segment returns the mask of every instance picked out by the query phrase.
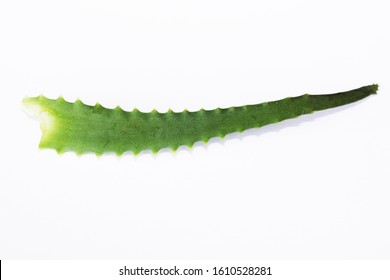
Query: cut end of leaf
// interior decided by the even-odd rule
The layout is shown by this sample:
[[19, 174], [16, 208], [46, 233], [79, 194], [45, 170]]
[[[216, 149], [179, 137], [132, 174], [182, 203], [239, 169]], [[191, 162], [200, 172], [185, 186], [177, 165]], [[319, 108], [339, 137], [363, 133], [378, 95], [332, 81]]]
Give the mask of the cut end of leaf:
[[24, 98], [22, 103], [24, 111], [31, 117], [34, 119], [38, 120], [40, 123], [40, 127], [42, 131], [41, 143], [45, 141], [49, 136], [50, 135], [50, 131], [52, 131], [54, 126], [54, 118], [44, 107], [40, 102], [41, 97], [39, 97], [41, 96], [37, 97], [29, 98], [31, 97]]

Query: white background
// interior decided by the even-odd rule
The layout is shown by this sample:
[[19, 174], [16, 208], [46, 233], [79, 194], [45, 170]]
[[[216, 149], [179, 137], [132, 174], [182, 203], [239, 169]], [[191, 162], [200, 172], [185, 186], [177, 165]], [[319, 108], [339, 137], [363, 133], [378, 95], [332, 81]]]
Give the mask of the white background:
[[[46, 1], [0, 0], [0, 142], [0, 258], [17, 259], [280, 259], [390, 259], [390, 135], [389, 130], [390, 66], [389, 8], [386, 1], [202, 1], [153, 1], [97, 0]], [[213, 139], [209, 145], [199, 143], [192, 149], [180, 148], [175, 154], [165, 149], [156, 155], [146, 152], [136, 157], [128, 153], [120, 158], [109, 154], [99, 158], [91, 154], [78, 157], [72, 153], [58, 155], [52, 150], [37, 150], [40, 134], [39, 123], [31, 119], [22, 111], [21, 102], [23, 97], [41, 94], [54, 98], [61, 95], [70, 102], [78, 98], [89, 104], [98, 102], [107, 107], [137, 108], [145, 112], [157, 107], [158, 111], [226, 107], [258, 103], [306, 93], [319, 94], [347, 90], [373, 83], [380, 84], [379, 94], [352, 105], [229, 136], [225, 141]]]

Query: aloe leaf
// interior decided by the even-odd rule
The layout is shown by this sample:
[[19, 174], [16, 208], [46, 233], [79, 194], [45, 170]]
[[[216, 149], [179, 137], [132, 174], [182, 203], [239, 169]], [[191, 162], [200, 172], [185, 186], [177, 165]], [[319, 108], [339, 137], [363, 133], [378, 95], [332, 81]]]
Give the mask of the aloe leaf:
[[62, 97], [55, 100], [42, 96], [24, 98], [23, 103], [29, 112], [35, 112], [41, 124], [42, 135], [39, 147], [56, 149], [59, 153], [67, 151], [73, 151], [79, 154], [90, 152], [100, 155], [106, 152], [113, 152], [120, 155], [128, 151], [137, 154], [144, 150], [150, 150], [155, 153], [164, 148], [170, 148], [174, 151], [179, 147], [184, 145], [190, 147], [197, 141], [207, 142], [212, 137], [223, 137], [229, 133], [240, 132], [251, 128], [255, 128], [318, 111], [340, 106], [357, 101], [377, 92], [378, 86], [374, 84], [349, 91], [332, 94], [320, 95], [303, 95], [270, 102], [222, 109], [206, 110], [202, 109], [196, 112], [185, 111], [178, 113], [170, 111], [161, 114], [155, 110], [146, 114], [136, 109], [130, 112], [125, 111], [118, 107], [111, 109], [105, 108], [98, 104], [91, 106], [84, 104], [79, 100], [73, 103], [65, 101]]

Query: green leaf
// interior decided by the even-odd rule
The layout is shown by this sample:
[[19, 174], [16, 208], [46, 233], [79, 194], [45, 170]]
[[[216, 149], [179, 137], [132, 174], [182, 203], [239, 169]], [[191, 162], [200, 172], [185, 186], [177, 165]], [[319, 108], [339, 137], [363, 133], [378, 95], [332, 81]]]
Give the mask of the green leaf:
[[73, 151], [79, 154], [90, 152], [100, 155], [106, 152], [114, 152], [119, 155], [131, 150], [135, 155], [144, 150], [150, 150], [155, 153], [164, 148], [170, 148], [174, 151], [179, 147], [184, 145], [191, 147], [197, 140], [206, 142], [213, 137], [223, 137], [228, 133], [241, 132], [247, 129], [255, 128], [318, 111], [340, 106], [357, 101], [377, 92], [378, 86], [374, 84], [345, 92], [323, 95], [311, 95], [307, 94], [296, 97], [289, 97], [281, 100], [251, 105], [221, 109], [207, 110], [202, 109], [196, 112], [185, 111], [178, 113], [172, 112], [160, 113], [155, 110], [148, 113], [141, 112], [136, 109], [130, 112], [125, 111], [118, 107], [114, 109], [108, 109], [98, 104], [94, 106], [85, 105], [79, 100], [73, 103], [67, 102], [61, 97], [55, 100], [41, 96], [23, 99], [23, 103], [28, 111], [38, 116], [41, 123], [42, 135], [39, 147], [56, 149], [59, 153], [67, 151]]

